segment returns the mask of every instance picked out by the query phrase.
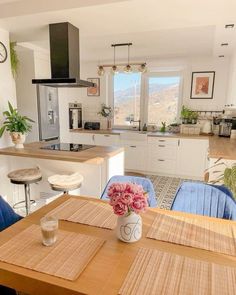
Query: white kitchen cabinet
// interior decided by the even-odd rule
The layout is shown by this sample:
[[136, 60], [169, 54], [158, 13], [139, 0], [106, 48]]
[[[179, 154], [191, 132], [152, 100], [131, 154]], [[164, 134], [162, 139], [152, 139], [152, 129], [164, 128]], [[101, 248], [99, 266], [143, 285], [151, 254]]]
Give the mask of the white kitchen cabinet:
[[120, 145], [119, 144], [119, 135], [105, 134], [95, 134], [94, 137], [94, 141], [95, 145], [104, 146]]
[[71, 140], [71, 142], [78, 144], [84, 144], [93, 145], [95, 144], [94, 139], [94, 134], [86, 133], [72, 133]]
[[174, 175], [176, 172], [176, 164], [178, 143], [178, 139], [171, 139], [167, 138], [165, 139], [158, 137], [151, 137], [149, 138], [148, 139], [148, 163], [147, 168], [148, 172], [154, 173]]
[[177, 165], [176, 174], [183, 177], [198, 179], [204, 179], [204, 171], [207, 167], [206, 168], [207, 162], [207, 155], [208, 151], [209, 143], [208, 139], [186, 139], [180, 138], [179, 141], [177, 157]]
[[125, 168], [126, 170], [139, 171], [146, 171], [147, 169], [147, 146], [142, 145], [138, 145], [134, 143], [132, 144], [123, 146], [125, 147]]

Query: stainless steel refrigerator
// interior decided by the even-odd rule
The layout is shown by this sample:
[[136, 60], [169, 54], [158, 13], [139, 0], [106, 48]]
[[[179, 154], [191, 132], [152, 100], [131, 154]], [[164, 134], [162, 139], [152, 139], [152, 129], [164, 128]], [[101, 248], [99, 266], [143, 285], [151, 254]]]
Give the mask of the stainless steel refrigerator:
[[59, 138], [59, 116], [58, 93], [58, 89], [53, 87], [41, 86], [37, 85], [37, 100], [38, 116], [39, 140], [48, 140], [55, 139]]

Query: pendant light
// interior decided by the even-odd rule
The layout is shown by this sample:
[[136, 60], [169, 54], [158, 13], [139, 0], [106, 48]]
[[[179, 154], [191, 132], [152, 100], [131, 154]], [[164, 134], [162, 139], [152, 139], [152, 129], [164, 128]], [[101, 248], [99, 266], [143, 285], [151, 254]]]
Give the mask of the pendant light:
[[116, 51], [116, 46], [112, 46], [114, 47], [114, 51], [113, 64], [112, 69], [111, 67], [111, 72], [113, 75], [118, 73], [118, 69], [116, 65], [116, 54], [115, 49]]
[[103, 66], [99, 66], [98, 69], [98, 70], [97, 72], [99, 76], [103, 76], [105, 73], [104, 67]]
[[138, 69], [138, 71], [142, 73], [146, 73], [147, 71], [146, 63], [144, 63], [140, 65]]
[[[147, 71], [147, 67], [146, 62], [130, 62], [130, 46], [134, 44], [130, 43], [118, 43], [116, 44], [112, 44], [111, 47], [114, 47], [114, 51], [113, 64], [108, 64], [98, 65], [98, 70], [97, 72], [99, 76], [103, 76], [105, 73], [105, 68], [110, 68], [110, 71], [113, 75], [119, 72], [119, 70], [118, 66], [121, 67], [123, 67], [123, 71], [126, 73], [137, 72], [144, 73]], [[127, 63], [121, 63], [117, 64], [116, 61], [116, 47], [123, 47], [126, 46], [128, 47], [128, 58]]]
[[124, 69], [124, 72], [129, 73], [133, 72], [132, 71], [132, 68], [130, 64], [130, 44], [128, 44], [128, 60], [127, 64]]

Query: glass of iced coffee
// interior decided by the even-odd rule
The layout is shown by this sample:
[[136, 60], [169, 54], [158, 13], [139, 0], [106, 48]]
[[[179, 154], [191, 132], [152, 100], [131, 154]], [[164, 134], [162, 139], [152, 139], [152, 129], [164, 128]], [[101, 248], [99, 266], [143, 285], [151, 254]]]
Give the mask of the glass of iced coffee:
[[52, 216], [44, 216], [40, 221], [42, 236], [42, 241], [43, 245], [48, 246], [52, 246], [56, 241], [57, 237], [58, 223], [58, 219]]

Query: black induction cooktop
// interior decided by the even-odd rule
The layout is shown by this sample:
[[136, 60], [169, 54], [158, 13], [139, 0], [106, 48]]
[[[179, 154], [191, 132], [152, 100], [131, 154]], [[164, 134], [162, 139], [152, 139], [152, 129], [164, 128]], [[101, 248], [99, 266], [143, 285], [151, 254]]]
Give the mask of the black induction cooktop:
[[95, 147], [94, 145], [74, 144], [76, 143], [55, 143], [57, 144], [53, 144], [46, 146], [41, 147], [41, 149], [51, 150], [60, 151], [67, 151], [78, 152], [82, 151]]

